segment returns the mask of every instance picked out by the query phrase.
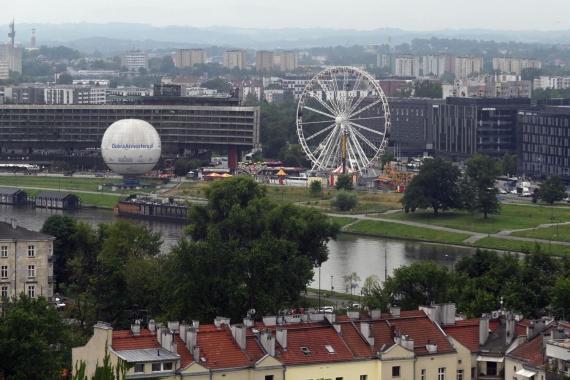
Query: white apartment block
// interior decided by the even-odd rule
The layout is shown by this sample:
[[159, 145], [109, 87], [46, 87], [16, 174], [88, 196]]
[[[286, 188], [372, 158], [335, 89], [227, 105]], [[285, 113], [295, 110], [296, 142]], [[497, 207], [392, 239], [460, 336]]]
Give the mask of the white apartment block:
[[493, 58], [492, 62], [494, 71], [498, 71], [501, 73], [520, 75], [524, 69], [542, 69], [542, 61], [535, 59], [517, 58], [503, 57], [501, 58]]
[[17, 297], [22, 294], [35, 298], [42, 296], [51, 301], [53, 294], [53, 242], [55, 238], [38, 232], [32, 231], [16, 225], [15, 220], [10, 223], [0, 222], [0, 298]]
[[270, 71], [273, 69], [274, 61], [274, 53], [271, 51], [257, 51], [256, 54], [256, 70], [259, 71]]
[[8, 62], [4, 60], [0, 60], [0, 80], [5, 80], [9, 79], [9, 67]]
[[20, 47], [15, 47], [9, 44], [0, 45], [0, 61], [6, 62], [8, 66], [8, 70], [22, 74], [22, 63], [23, 51]]
[[194, 65], [205, 64], [207, 60], [207, 52], [203, 49], [179, 49], [174, 53], [173, 58], [174, 65], [178, 68], [184, 68], [193, 67]]
[[284, 72], [288, 72], [296, 70], [298, 66], [298, 57], [297, 52], [291, 51], [284, 51], [282, 52], [278, 52], [274, 53], [273, 58], [273, 63], [274, 67], [278, 68], [279, 71]]
[[237, 68], [241, 70], [245, 69], [246, 65], [246, 54], [244, 50], [229, 50], [224, 53], [223, 61], [224, 67], [231, 69]]
[[543, 76], [534, 79], [533, 84], [533, 89], [553, 89], [557, 90], [566, 89], [570, 88], [570, 77], [556, 77]]
[[440, 77], [444, 75], [446, 71], [447, 61], [447, 56], [443, 55], [431, 55], [427, 56], [423, 56], [421, 60], [421, 76]]
[[309, 80], [308, 78], [290, 77], [286, 77], [281, 80], [282, 87], [283, 89], [292, 93], [295, 99], [299, 99], [303, 92], [306, 85], [308, 84]]
[[121, 65], [127, 68], [128, 71], [138, 71], [142, 68], [148, 70], [148, 56], [146, 52], [136, 51], [132, 51], [126, 53], [122, 56]]
[[455, 57], [454, 62], [454, 72], [456, 79], [464, 79], [474, 75], [480, 74], [483, 70], [483, 57], [472, 57], [464, 56], [462, 57]]
[[377, 67], [382, 68], [388, 68], [388, 70], [391, 66], [391, 56], [387, 54], [377, 54]]
[[401, 56], [397, 56], [394, 61], [394, 73], [396, 76], [411, 77], [420, 77], [420, 58], [416, 56], [406, 55]]

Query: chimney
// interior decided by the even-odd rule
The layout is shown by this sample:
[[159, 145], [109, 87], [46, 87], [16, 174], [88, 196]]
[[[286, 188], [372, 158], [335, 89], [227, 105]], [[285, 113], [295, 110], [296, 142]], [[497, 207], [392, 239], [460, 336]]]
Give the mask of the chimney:
[[400, 317], [400, 312], [401, 310], [399, 306], [391, 306], [390, 309], [390, 314], [394, 317]]
[[372, 335], [369, 322], [361, 322], [360, 325], [360, 331], [362, 335], [367, 341], [369, 345], [373, 347], [374, 345], [374, 338]]
[[455, 324], [456, 308], [456, 304], [454, 303], [447, 303], [441, 305], [441, 318], [440, 320], [441, 324], [446, 325], [451, 325]]
[[269, 330], [265, 330], [261, 332], [260, 337], [260, 342], [265, 351], [271, 356], [275, 356], [275, 340], [270, 331]]
[[381, 315], [381, 310], [379, 309], [374, 309], [370, 311], [370, 316], [372, 320], [376, 320], [380, 319]]
[[176, 345], [174, 337], [175, 337], [174, 332], [173, 332], [168, 329], [161, 329], [161, 343], [160, 341], [162, 348], [163, 348], [171, 352], [176, 352]]
[[428, 317], [429, 319], [435, 323], [437, 323], [439, 324], [437, 312], [436, 308], [433, 306], [421, 306], [420, 305], [419, 310], [425, 311], [424, 312]]
[[150, 333], [155, 334], [156, 330], [156, 325], [154, 320], [152, 318], [148, 323], [148, 329], [152, 332]]
[[335, 323], [336, 321], [336, 314], [330, 313], [326, 313], [324, 316], [325, 319], [331, 324]]
[[219, 316], [215, 318], [214, 323], [214, 324], [218, 329], [222, 327], [222, 325], [229, 325], [230, 323], [230, 319], [225, 317], [219, 317]]
[[274, 326], [277, 324], [277, 320], [276, 316], [266, 316], [262, 318], [264, 326]]
[[287, 329], [285, 328], [277, 328], [276, 331], [276, 339], [277, 341], [281, 346], [285, 351], [287, 348]]
[[415, 350], [414, 349], [414, 340], [412, 339], [407, 335], [403, 335], [400, 339], [400, 345], [405, 348], [411, 351]]
[[139, 336], [140, 334], [141, 328], [139, 323], [133, 323], [135, 324], [131, 324], [131, 332], [133, 336]]
[[427, 349], [428, 353], [433, 354], [437, 353], [437, 351], [438, 348], [437, 344], [432, 342], [428, 340], [427, 344], [426, 345], [426, 351]]
[[12, 218], [11, 221], [11, 227], [14, 229], [18, 228], [17, 227], [17, 223], [15, 218]]
[[246, 350], [246, 327], [243, 325], [232, 325], [231, 328], [232, 335], [234, 339], [238, 345], [242, 350]]
[[505, 336], [506, 344], [509, 345], [511, 344], [515, 337], [515, 321], [511, 313], [508, 313], [505, 319], [506, 319], [505, 324], [506, 322], [505, 331]]
[[337, 323], [335, 323], [334, 322], [333, 327], [339, 335], [340, 333], [341, 335], [341, 325]]
[[249, 328], [254, 326], [254, 320], [248, 317], [247, 317], [243, 319], [243, 325]]
[[177, 321], [168, 321], [167, 324], [168, 329], [174, 331], [178, 331], [179, 329], [180, 323]]
[[186, 335], [188, 328], [189, 327], [187, 323], [181, 323], [179, 327], [179, 335], [183, 342], [184, 341], [186, 343], [187, 336]]
[[197, 320], [193, 320], [192, 322], [192, 326], [196, 328], [197, 331], [199, 328], [200, 322]]
[[359, 319], [360, 317], [360, 312], [358, 311], [347, 311], [347, 317], [350, 319]]
[[197, 347], [194, 347], [192, 351], [193, 358], [195, 362], [200, 363], [200, 348], [196, 346]]
[[187, 331], [186, 334], [186, 338], [185, 340], [188, 350], [193, 353], [193, 349], [197, 346], [197, 330], [194, 326], [190, 326]]
[[485, 344], [488, 338], [489, 334], [489, 318], [487, 314], [483, 314], [481, 318], [480, 317], [479, 330], [479, 345], [481, 346]]

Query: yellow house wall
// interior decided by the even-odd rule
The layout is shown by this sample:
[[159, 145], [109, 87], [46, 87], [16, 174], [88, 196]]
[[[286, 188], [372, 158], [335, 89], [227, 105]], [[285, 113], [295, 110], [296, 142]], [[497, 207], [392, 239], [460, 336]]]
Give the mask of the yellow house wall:
[[[72, 360], [73, 370], [74, 372], [77, 364], [78, 367], [81, 360], [87, 364], [86, 369], [86, 374], [88, 378], [91, 378], [94, 374], [97, 363], [102, 364], [105, 354], [105, 347], [112, 342], [112, 329], [107, 329], [95, 327], [94, 330], [94, 334], [89, 340], [85, 346], [72, 348]], [[112, 359], [115, 355], [111, 355]]]
[[[505, 379], [515, 379], [526, 380], [528, 379], [516, 375], [517, 371], [523, 368], [523, 363], [517, 360], [507, 357], [505, 359]], [[545, 380], [546, 376], [545, 372], [540, 370], [532, 369], [534, 371], [538, 373], [534, 377], [535, 380]]]
[[400, 366], [400, 377], [395, 378], [399, 380], [414, 380], [414, 365], [415, 357], [414, 353], [398, 345], [394, 345], [386, 352], [382, 353], [381, 358], [378, 363], [379, 380], [392, 379], [392, 368], [396, 366]]
[[438, 368], [446, 368], [445, 375], [445, 379], [456, 379], [457, 369], [457, 363], [458, 357], [456, 353], [449, 354], [439, 354], [427, 356], [420, 356], [417, 358], [415, 371], [416, 375], [416, 379], [421, 380], [421, 369], [426, 369], [426, 380], [437, 380], [438, 372]]
[[472, 380], [471, 375], [471, 368], [477, 366], [476, 361], [476, 356], [471, 353], [471, 351], [464, 346], [458, 341], [453, 338], [454, 337], [449, 336], [450, 341], [453, 346], [457, 351], [457, 370], [463, 370], [464, 375], [463, 380]]
[[360, 375], [367, 375], [369, 380], [379, 380], [378, 375], [377, 360], [366, 360], [362, 361], [335, 363], [326, 363], [313, 365], [293, 366], [286, 367], [285, 380], [306, 380], [329, 379], [334, 380], [339, 377], [345, 380], [360, 380]]

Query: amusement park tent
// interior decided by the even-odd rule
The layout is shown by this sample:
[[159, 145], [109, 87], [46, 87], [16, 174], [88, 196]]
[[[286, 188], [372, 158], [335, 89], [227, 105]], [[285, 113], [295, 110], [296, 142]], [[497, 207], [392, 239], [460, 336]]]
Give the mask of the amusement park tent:
[[282, 169], [280, 169], [277, 174], [277, 176], [285, 176], [287, 175], [285, 171]]

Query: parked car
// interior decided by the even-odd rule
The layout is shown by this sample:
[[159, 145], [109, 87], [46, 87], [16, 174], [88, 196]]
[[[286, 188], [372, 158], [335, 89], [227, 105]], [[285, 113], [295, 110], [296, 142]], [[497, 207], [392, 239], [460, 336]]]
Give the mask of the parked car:
[[61, 310], [62, 310], [66, 307], [66, 303], [64, 302], [63, 298], [59, 297], [55, 297], [54, 299], [54, 303], [56, 307], [56, 309]]
[[334, 313], [334, 307], [332, 306], [324, 306], [320, 308], [319, 312], [322, 313]]

